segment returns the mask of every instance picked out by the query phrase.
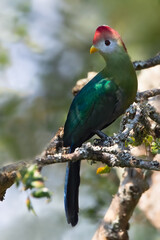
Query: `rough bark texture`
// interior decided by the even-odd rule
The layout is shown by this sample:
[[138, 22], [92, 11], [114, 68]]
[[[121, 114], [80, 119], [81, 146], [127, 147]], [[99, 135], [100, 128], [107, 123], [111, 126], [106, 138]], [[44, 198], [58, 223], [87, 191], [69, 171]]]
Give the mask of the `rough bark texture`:
[[105, 215], [103, 220], [95, 234], [92, 239], [93, 240], [128, 240], [129, 238], [128, 239], [129, 220], [143, 192], [147, 190], [148, 189], [148, 185], [147, 185], [145, 180], [144, 179], [142, 170], [132, 169], [125, 169], [119, 188], [117, 193], [112, 200], [108, 210]]

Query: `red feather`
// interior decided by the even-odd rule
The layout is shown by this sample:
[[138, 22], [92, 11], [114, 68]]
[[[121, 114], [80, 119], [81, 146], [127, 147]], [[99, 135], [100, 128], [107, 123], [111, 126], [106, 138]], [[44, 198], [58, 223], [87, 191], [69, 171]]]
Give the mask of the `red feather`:
[[105, 39], [103, 40], [112, 39], [117, 39], [118, 41], [118, 38], [121, 42], [123, 47], [124, 47], [125, 51], [127, 51], [127, 50], [123, 41], [121, 38], [121, 37], [117, 31], [106, 25], [101, 25], [103, 26], [99, 26], [96, 30], [93, 40], [93, 44], [96, 45], [96, 42], [97, 44], [100, 40]]

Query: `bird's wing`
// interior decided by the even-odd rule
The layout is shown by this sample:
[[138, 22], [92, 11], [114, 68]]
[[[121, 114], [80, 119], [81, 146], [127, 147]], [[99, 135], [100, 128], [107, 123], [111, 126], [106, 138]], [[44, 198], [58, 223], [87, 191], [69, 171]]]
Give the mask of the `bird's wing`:
[[102, 80], [96, 81], [92, 80], [77, 94], [72, 103], [69, 112], [65, 125], [64, 132], [64, 146], [70, 146], [72, 145], [79, 146], [93, 135], [93, 131], [99, 129], [103, 129], [107, 125], [114, 121], [119, 115], [119, 111], [116, 110], [120, 100], [119, 96], [119, 89], [117, 85], [111, 80], [104, 78], [100, 79]]

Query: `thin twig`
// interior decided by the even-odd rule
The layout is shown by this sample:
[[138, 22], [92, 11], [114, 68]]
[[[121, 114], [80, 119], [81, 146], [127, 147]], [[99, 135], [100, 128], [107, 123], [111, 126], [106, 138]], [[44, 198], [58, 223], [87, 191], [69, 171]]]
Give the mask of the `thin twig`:
[[145, 61], [135, 61], [134, 60], [133, 65], [135, 69], [136, 70], [140, 70], [152, 67], [160, 64], [160, 54], [159, 52], [156, 56]]
[[136, 98], [136, 102], [139, 102], [143, 100], [146, 100], [151, 97], [156, 97], [154, 96], [160, 95], [160, 89], [153, 89], [145, 91], [142, 92], [138, 92]]

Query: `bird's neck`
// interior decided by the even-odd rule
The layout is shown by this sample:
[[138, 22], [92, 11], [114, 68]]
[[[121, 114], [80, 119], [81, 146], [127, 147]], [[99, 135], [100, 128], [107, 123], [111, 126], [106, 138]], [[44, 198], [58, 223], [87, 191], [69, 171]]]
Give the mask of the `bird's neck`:
[[127, 52], [121, 51], [114, 53], [106, 57], [104, 56], [106, 62], [106, 66], [103, 71], [107, 74], [110, 79], [114, 79], [113, 80], [120, 88], [122, 88], [126, 95], [126, 96], [130, 98], [134, 101], [135, 96], [137, 91], [137, 79], [135, 71], [133, 65]]
[[118, 51], [114, 51], [116, 52], [107, 55], [103, 55], [104, 58], [106, 63], [106, 68], [107, 72], [112, 74], [117, 74], [119, 79], [120, 76], [119, 73], [121, 73], [125, 74], [125, 72], [131, 68], [133, 68], [133, 66], [129, 56], [127, 52], [120, 50]]

